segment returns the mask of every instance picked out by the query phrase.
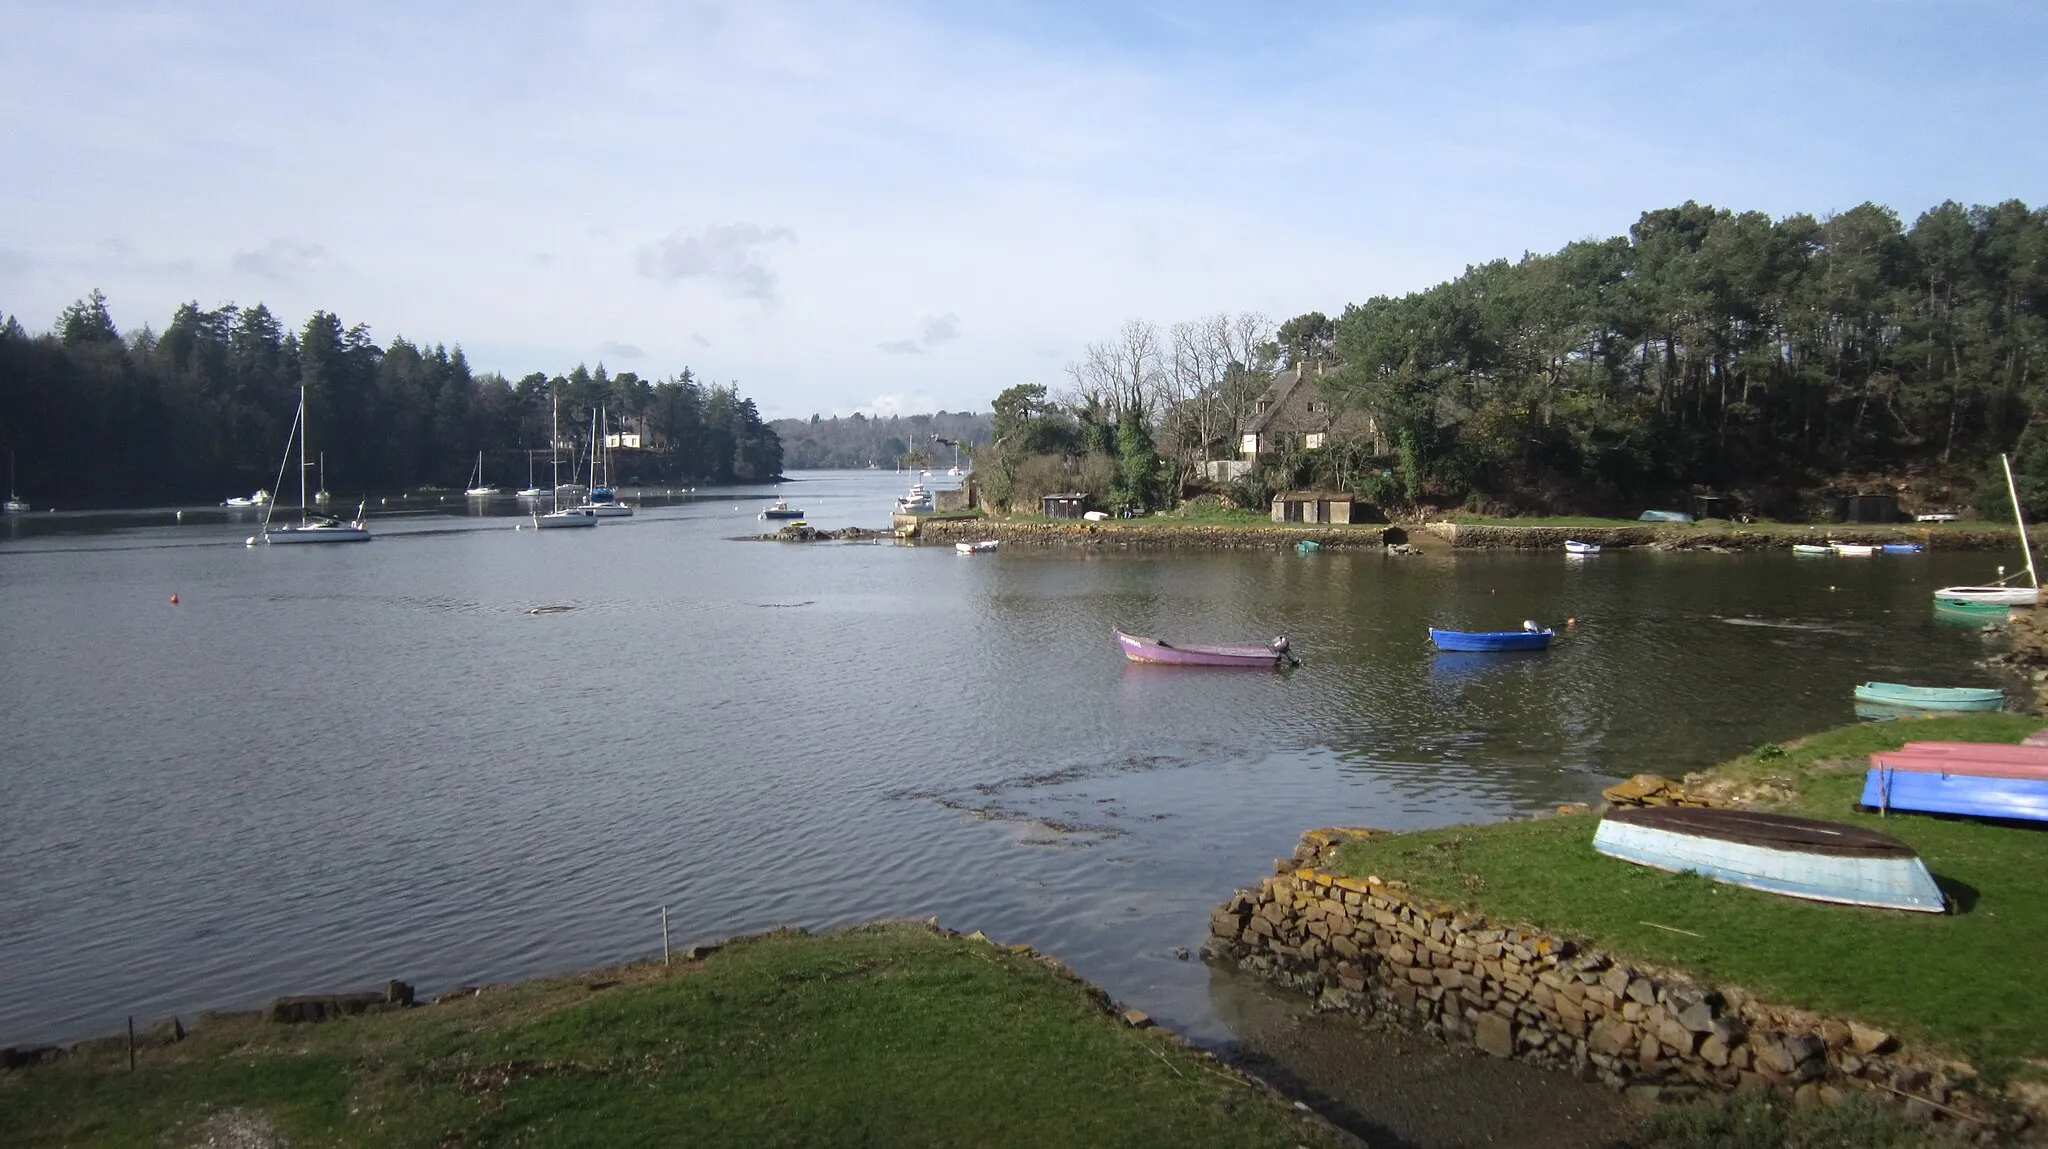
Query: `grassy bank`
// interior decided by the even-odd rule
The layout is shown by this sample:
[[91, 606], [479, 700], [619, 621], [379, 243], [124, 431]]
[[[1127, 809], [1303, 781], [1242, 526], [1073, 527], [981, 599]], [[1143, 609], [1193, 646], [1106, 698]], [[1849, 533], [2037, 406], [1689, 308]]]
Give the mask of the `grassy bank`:
[[1711, 771], [1721, 784], [1751, 789], [1765, 807], [1875, 827], [1913, 845], [1960, 910], [1941, 917], [1811, 903], [1643, 868], [1600, 855], [1591, 848], [1595, 816], [1571, 816], [1396, 835], [1349, 842], [1339, 850], [1332, 868], [1354, 876], [1372, 874], [1409, 882], [1416, 892], [1502, 919], [1579, 937], [1608, 952], [1640, 962], [1687, 969], [1713, 983], [1739, 985], [1769, 1000], [1863, 1020], [1959, 1052], [1991, 1075], [2011, 1071], [2023, 1059], [2048, 1057], [2048, 994], [2039, 992], [2039, 968], [2048, 948], [2048, 832], [1908, 814], [1883, 818], [1853, 812], [1868, 753], [1912, 740], [1948, 739], [2015, 742], [2044, 723], [2038, 719], [1999, 714], [1860, 725], [1819, 734], [1788, 748], [1767, 747]]
[[132, 1074], [122, 1050], [80, 1051], [55, 1064], [0, 1076], [0, 1142], [12, 1146], [183, 1144], [420, 1146], [551, 1145], [1258, 1145], [1335, 1144], [1326, 1130], [1160, 1031], [1124, 1028], [1086, 987], [1022, 954], [915, 926], [887, 924], [816, 936], [776, 934], [735, 943], [698, 964], [642, 964], [508, 987], [432, 1007], [291, 1027], [241, 1016], [209, 1022], [182, 1042], [146, 1049]]

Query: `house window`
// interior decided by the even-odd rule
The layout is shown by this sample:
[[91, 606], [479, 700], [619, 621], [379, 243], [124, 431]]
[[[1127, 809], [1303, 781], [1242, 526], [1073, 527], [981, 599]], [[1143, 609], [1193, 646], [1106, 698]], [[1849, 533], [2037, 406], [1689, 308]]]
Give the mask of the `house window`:
[[1309, 449], [1318, 449], [1324, 446], [1325, 433], [1307, 433], [1304, 438], [1304, 446]]

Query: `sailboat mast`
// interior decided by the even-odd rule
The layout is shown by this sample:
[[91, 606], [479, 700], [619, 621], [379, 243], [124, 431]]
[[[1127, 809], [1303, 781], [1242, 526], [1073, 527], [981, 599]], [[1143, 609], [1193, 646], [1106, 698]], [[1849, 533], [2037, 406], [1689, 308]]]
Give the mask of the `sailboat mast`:
[[2001, 454], [2001, 461], [2015, 517], [2017, 529], [2025, 557], [2030, 586], [2039, 586], [2023, 513], [2016, 491], [2016, 487], [2008, 456]]
[[558, 513], [560, 488], [559, 475], [559, 443], [558, 398], [551, 396], [551, 459], [552, 509]]
[[[590, 487], [594, 490], [597, 486], [597, 457], [599, 445], [598, 440], [598, 410], [593, 408], [592, 417], [592, 440], [590, 456]], [[590, 501], [586, 495], [586, 502]]]
[[300, 409], [298, 453], [298, 472], [302, 520], [309, 511], [310, 504], [307, 497], [306, 482], [306, 470], [304, 456], [307, 433], [306, 402], [305, 389], [302, 383]]

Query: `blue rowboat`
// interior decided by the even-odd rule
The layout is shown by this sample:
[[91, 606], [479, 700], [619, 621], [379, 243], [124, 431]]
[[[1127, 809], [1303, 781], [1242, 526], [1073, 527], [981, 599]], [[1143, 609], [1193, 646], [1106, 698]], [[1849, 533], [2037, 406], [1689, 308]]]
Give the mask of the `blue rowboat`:
[[1893, 810], [2048, 822], [2048, 748], [1991, 744], [1944, 742], [1914, 742], [1895, 750], [1871, 754], [1861, 804], [1885, 812]]
[[1650, 522], [1690, 523], [1694, 521], [1694, 517], [1690, 513], [1675, 511], [1647, 510], [1639, 514], [1639, 521]]
[[1666, 871], [1698, 873], [1721, 882], [1803, 899], [1873, 907], [1939, 913], [1946, 909], [1944, 895], [1912, 848], [1890, 836], [1861, 827], [1813, 819], [1751, 811], [1692, 807], [1622, 807], [1608, 810], [1595, 833], [1594, 848], [1603, 854]]
[[1902, 811], [2030, 821], [2048, 821], [2048, 779], [1996, 777], [1921, 769], [1906, 769], [1887, 764], [1869, 767], [1860, 803], [1881, 812]]
[[1924, 549], [1921, 544], [1913, 543], [1883, 543], [1881, 549], [1884, 554], [1914, 554], [1921, 553]]
[[1868, 682], [1854, 688], [1854, 698], [1857, 702], [1933, 711], [1994, 711], [2002, 709], [2005, 700], [2003, 690], [1984, 688], [1961, 688], [1921, 687], [1892, 683]]
[[1555, 633], [1550, 629], [1491, 632], [1468, 632], [1430, 628], [1429, 635], [1437, 649], [1445, 651], [1513, 651], [1545, 649]]

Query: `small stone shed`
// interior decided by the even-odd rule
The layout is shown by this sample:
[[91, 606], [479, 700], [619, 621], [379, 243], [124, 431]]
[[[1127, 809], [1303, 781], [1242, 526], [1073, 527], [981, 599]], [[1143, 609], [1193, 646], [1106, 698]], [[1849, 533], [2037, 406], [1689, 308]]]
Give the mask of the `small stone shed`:
[[1085, 511], [1088, 495], [1084, 492], [1068, 492], [1042, 495], [1041, 500], [1042, 514], [1051, 519], [1080, 519]]
[[1354, 496], [1347, 492], [1296, 491], [1277, 494], [1273, 500], [1271, 517], [1273, 522], [1290, 522], [1332, 524], [1348, 524], [1353, 522]]

